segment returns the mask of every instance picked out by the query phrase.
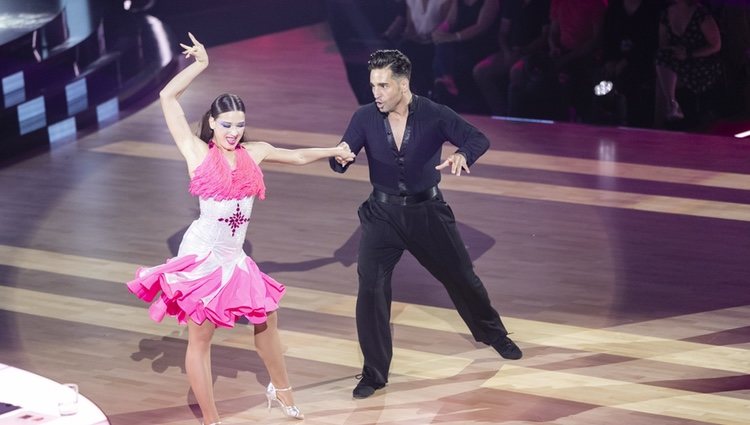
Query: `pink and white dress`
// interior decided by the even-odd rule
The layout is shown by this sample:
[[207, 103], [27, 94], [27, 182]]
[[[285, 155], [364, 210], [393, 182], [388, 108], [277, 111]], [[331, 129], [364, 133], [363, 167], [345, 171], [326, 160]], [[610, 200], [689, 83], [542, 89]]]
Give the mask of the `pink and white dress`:
[[196, 169], [190, 184], [190, 192], [199, 198], [201, 216], [190, 225], [183, 238], [177, 256], [158, 266], [138, 269], [134, 280], [127, 283], [128, 290], [147, 302], [153, 302], [149, 309], [150, 317], [158, 323], [167, 315], [175, 316], [180, 324], [186, 324], [188, 319], [200, 324], [208, 320], [219, 326], [231, 328], [240, 316], [245, 316], [253, 324], [265, 323], [268, 312], [276, 310], [285, 290], [284, 286], [259, 270], [256, 264], [242, 249], [255, 197], [265, 199], [265, 187], [261, 170], [243, 147], [236, 149], [236, 167], [233, 171], [220, 150], [211, 144], [206, 158]]

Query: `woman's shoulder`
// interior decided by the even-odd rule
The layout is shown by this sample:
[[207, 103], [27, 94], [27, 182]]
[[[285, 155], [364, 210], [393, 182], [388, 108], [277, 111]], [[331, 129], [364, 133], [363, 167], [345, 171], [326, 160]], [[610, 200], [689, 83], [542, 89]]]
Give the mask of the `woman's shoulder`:
[[268, 149], [273, 148], [271, 144], [265, 141], [259, 140], [249, 140], [241, 143], [241, 147], [250, 153], [263, 151], [267, 151]]
[[260, 164], [263, 160], [273, 148], [271, 144], [265, 141], [257, 140], [251, 140], [242, 142], [241, 146], [246, 153], [251, 157], [256, 164]]

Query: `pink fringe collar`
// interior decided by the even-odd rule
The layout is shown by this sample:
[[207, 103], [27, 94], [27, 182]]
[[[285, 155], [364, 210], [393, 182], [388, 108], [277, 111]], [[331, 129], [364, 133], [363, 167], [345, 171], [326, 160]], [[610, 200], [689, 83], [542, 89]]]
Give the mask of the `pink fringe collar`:
[[254, 195], [261, 199], [265, 199], [265, 188], [262, 171], [242, 146], [238, 146], [236, 150], [236, 167], [233, 171], [220, 150], [211, 141], [207, 156], [197, 168], [190, 183], [189, 190], [192, 195], [204, 198], [212, 198], [216, 200], [240, 199]]

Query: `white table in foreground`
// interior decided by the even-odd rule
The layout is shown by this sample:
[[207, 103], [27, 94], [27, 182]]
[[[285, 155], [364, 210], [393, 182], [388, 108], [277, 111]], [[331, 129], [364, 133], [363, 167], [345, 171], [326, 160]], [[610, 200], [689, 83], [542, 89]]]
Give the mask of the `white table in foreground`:
[[[0, 415], [0, 425], [42, 424], [47, 425], [109, 425], [109, 421], [103, 412], [92, 402], [80, 393], [78, 399], [78, 413], [67, 416], [60, 416], [58, 410], [58, 402], [62, 388], [61, 384], [49, 379], [33, 373], [0, 363], [0, 402], [9, 403], [22, 407], [20, 409]], [[39, 414], [49, 419], [43, 421], [25, 420], [18, 417], [26, 413], [33, 414]]]

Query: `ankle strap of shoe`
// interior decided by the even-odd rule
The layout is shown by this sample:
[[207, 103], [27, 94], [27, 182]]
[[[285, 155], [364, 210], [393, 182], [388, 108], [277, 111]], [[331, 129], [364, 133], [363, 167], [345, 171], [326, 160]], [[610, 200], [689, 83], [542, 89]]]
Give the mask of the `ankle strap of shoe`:
[[274, 389], [278, 392], [279, 391], [291, 391], [293, 388], [290, 386], [286, 388], [278, 388]]

